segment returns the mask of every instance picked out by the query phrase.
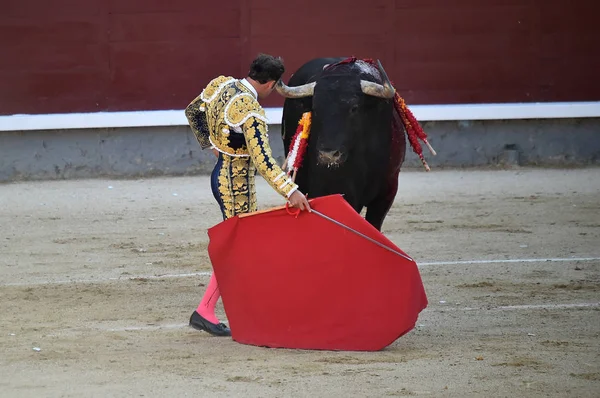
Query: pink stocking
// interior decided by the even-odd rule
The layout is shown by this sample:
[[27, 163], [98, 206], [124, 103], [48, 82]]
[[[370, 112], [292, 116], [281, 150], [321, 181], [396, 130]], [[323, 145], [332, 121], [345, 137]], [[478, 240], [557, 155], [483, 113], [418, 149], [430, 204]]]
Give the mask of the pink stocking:
[[214, 273], [213, 273], [211, 277], [204, 295], [196, 311], [205, 319], [212, 323], [218, 324], [219, 321], [215, 313], [215, 307], [220, 295], [218, 285]]

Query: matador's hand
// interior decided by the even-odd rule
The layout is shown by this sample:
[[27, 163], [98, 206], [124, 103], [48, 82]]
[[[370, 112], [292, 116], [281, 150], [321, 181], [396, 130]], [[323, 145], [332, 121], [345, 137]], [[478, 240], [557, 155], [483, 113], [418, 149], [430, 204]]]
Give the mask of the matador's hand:
[[288, 200], [293, 207], [298, 208], [303, 211], [304, 210], [308, 210], [309, 212], [311, 211], [309, 203], [304, 194], [303, 195], [300, 191], [296, 190], [296, 191], [292, 193]]

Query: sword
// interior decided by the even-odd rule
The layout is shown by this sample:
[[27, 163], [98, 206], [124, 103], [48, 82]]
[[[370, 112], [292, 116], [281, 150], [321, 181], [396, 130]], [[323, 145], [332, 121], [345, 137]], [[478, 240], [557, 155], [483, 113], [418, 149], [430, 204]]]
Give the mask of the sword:
[[398, 255], [407, 260], [414, 262], [414, 260], [406, 255], [395, 250], [367, 236], [340, 222], [316, 210], [312, 209], [311, 208], [311, 212], [321, 217], [334, 223], [335, 224], [344, 228], [381, 247]]

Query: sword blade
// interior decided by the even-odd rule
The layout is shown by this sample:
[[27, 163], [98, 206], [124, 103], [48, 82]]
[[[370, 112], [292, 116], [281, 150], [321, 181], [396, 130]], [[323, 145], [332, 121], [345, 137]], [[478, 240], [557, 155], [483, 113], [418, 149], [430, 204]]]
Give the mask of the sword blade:
[[400, 256], [403, 258], [414, 262], [414, 260], [408, 256], [393, 249], [367, 236], [344, 224], [318, 211], [311, 209], [311, 212], [344, 228], [379, 246]]

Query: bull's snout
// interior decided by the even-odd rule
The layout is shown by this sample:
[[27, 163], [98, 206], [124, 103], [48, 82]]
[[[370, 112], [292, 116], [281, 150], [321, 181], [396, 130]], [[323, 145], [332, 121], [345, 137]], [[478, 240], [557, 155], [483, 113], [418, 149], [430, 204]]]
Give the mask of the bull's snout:
[[346, 155], [338, 150], [333, 150], [329, 151], [325, 150], [321, 150], [318, 154], [318, 162], [323, 165], [330, 166], [338, 166], [342, 164], [346, 159]]

